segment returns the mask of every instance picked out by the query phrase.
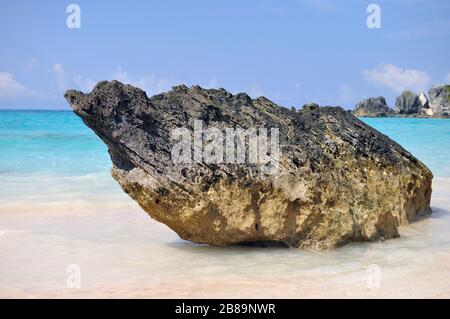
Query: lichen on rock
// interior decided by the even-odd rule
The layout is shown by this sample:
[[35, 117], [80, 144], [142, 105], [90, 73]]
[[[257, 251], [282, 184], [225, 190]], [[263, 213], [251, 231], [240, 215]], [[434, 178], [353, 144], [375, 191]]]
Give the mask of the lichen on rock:
[[[398, 237], [398, 225], [409, 223], [430, 212], [432, 174], [428, 168], [398, 144], [339, 107], [321, 107], [310, 105], [299, 111], [283, 108], [263, 97], [252, 99], [244, 92], [234, 95], [223, 89], [204, 89], [198, 86], [176, 86], [171, 91], [148, 98], [143, 90], [115, 81], [102, 81], [88, 94], [71, 90], [66, 92], [65, 97], [77, 115], [106, 143], [113, 163], [112, 174], [124, 190], [153, 218], [169, 226], [183, 239], [214, 245], [225, 245], [239, 243], [323, 249], [338, 247], [353, 241], [372, 241]], [[195, 120], [201, 120], [205, 127], [223, 130], [230, 127], [246, 129], [254, 127], [278, 128], [279, 132], [280, 157], [277, 171], [263, 174], [258, 164], [220, 163], [197, 162], [187, 165], [172, 162], [171, 153], [174, 143], [170, 133], [177, 128], [193, 129]]]

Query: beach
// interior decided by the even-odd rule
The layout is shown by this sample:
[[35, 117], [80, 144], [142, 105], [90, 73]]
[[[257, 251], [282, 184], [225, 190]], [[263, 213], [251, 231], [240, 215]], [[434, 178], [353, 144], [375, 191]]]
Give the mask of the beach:
[[[235, 298], [353, 298], [357, 297], [380, 298], [450, 298], [450, 220], [449, 121], [440, 119], [364, 119], [368, 123], [394, 139], [427, 165], [433, 173], [432, 215], [414, 223], [400, 227], [400, 238], [374, 243], [352, 243], [336, 250], [319, 252], [285, 248], [213, 247], [183, 241], [169, 228], [153, 220], [132, 200], [124, 193], [109, 174], [111, 165], [105, 145], [70, 112], [27, 112], [1, 111], [0, 119], [0, 297], [5, 298]], [[75, 288], [69, 283], [74, 265], [79, 271], [79, 284]]]

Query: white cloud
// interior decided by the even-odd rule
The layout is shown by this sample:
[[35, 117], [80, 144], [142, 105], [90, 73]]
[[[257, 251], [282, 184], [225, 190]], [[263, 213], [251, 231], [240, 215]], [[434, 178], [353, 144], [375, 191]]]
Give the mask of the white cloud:
[[178, 82], [173, 79], [155, 75], [151, 74], [149, 75], [142, 75], [136, 83], [136, 85], [146, 91], [149, 96], [152, 95], [167, 91], [174, 85]]
[[155, 74], [151, 74], [143, 75], [136, 79], [132, 79], [128, 73], [119, 66], [113, 76], [113, 78], [123, 83], [129, 84], [140, 88], [146, 92], [148, 96], [151, 96], [169, 90], [170, 88], [178, 83], [178, 81], [174, 79], [169, 77], [161, 76]]
[[85, 92], [90, 92], [95, 87], [96, 83], [96, 81], [95, 81], [90, 78], [86, 78], [79, 74], [73, 77], [73, 79], [74, 81], [80, 89], [81, 90]]
[[445, 80], [446, 83], [449, 84], [450, 84], [450, 72], [449, 72], [446, 77]]
[[430, 76], [424, 71], [412, 69], [404, 69], [394, 65], [383, 63], [372, 69], [368, 70], [363, 70], [362, 74], [366, 81], [372, 85], [385, 87], [399, 93], [406, 89], [417, 91], [425, 91], [429, 86], [431, 82]]
[[121, 66], [119, 66], [113, 76], [113, 79], [117, 80], [123, 83], [130, 84], [132, 84], [132, 82], [128, 75], [128, 73], [124, 70], [123, 70]]
[[259, 97], [265, 97], [277, 103], [288, 103], [292, 102], [292, 98], [288, 95], [287, 95], [282, 92], [276, 90], [272, 91], [266, 91], [261, 88], [257, 83], [253, 83], [248, 91], [248, 95], [253, 99], [255, 99]]
[[90, 92], [94, 87], [97, 82], [92, 79], [79, 74], [74, 75], [66, 71], [62, 63], [54, 63], [52, 66], [52, 71], [55, 77], [58, 90], [64, 91], [71, 88], [78, 87], [82, 91], [86, 92]]
[[2, 98], [6, 97], [11, 98], [16, 96], [23, 95], [29, 93], [28, 89], [22, 84], [15, 80], [13, 74], [5, 72], [0, 72], [0, 98]]
[[219, 84], [219, 81], [215, 78], [213, 78], [209, 80], [204, 86], [206, 88], [217, 88]]
[[55, 73], [57, 85], [59, 90], [64, 90], [68, 88], [66, 78], [66, 73], [61, 63], [54, 63], [52, 67], [53, 72]]

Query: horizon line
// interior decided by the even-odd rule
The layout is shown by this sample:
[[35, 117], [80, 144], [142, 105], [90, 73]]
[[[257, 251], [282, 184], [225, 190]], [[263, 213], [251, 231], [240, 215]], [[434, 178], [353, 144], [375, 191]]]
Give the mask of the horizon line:
[[0, 112], [3, 111], [68, 111], [73, 112], [73, 110], [69, 108], [61, 109], [63, 108], [0, 108]]

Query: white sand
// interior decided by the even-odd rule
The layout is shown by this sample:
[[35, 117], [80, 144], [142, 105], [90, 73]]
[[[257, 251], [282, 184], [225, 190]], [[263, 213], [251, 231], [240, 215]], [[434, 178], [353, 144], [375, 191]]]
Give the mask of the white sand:
[[[364, 297], [425, 297], [450, 298], [450, 178], [434, 178], [432, 204], [433, 216], [401, 228], [401, 238], [379, 243], [351, 244], [343, 248], [327, 252], [311, 252], [292, 249], [276, 249], [235, 247], [217, 248], [193, 244], [179, 240], [175, 233], [150, 218], [132, 201], [119, 191], [117, 187], [100, 195], [90, 196], [74, 190], [69, 197], [50, 196], [56, 189], [49, 189], [46, 196], [11, 197], [0, 202], [0, 298], [13, 298], [111, 297], [188, 298], [240, 297], [251, 298]], [[79, 264], [81, 272], [81, 288], [68, 288], [66, 282], [69, 275], [66, 268], [71, 264]], [[90, 182], [93, 191], [98, 186]], [[87, 185], [83, 179], [78, 185]]]

